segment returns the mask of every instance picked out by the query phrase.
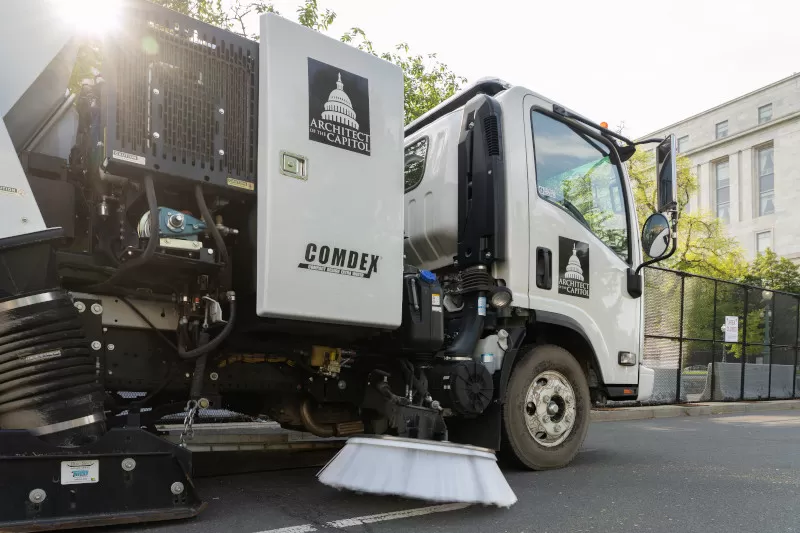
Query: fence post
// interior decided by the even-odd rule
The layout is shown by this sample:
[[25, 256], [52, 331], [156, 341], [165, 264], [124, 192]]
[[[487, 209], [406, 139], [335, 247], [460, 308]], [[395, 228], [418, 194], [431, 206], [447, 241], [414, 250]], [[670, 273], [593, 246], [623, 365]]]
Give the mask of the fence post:
[[679, 356], [677, 372], [676, 391], [675, 403], [680, 403], [680, 394], [682, 375], [682, 357], [683, 339], [684, 323], [685, 291], [685, 282], [686, 276], [681, 275], [681, 287], [680, 306], [679, 321], [680, 319], [679, 328]]
[[[717, 329], [717, 293], [718, 283], [715, 279], [714, 284], [713, 308], [712, 323], [712, 346], [710, 390], [710, 396], [709, 401], [714, 401], [715, 371], [715, 353]], [[723, 343], [721, 343], [722, 350], [725, 351], [724, 334], [723, 332]]]
[[769, 330], [768, 344], [769, 354], [768, 383], [768, 393], [767, 400], [771, 399], [771, 379], [773, 364], [773, 343], [774, 331], [775, 309], [776, 294], [773, 292], [770, 300], [771, 308], [767, 317], [769, 320], [768, 326]]
[[744, 400], [745, 375], [746, 365], [745, 367], [747, 344], [747, 321], [749, 302], [749, 289], [745, 287], [743, 326], [741, 361], [741, 371], [740, 394], [740, 400]]
[[794, 358], [794, 365], [792, 371], [792, 381], [793, 385], [792, 398], [796, 397], [797, 391], [796, 389], [797, 381], [798, 350], [800, 350], [800, 298], [797, 298], [796, 301], [797, 305], [796, 320], [796, 332], [794, 346], [795, 357]]

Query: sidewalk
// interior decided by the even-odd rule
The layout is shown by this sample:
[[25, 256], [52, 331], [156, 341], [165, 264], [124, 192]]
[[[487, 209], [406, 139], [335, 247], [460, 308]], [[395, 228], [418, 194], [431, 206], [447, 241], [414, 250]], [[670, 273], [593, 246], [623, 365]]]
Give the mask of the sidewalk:
[[704, 416], [730, 414], [738, 414], [782, 410], [800, 410], [800, 399], [792, 400], [758, 401], [691, 403], [686, 404], [634, 407], [594, 408], [591, 415], [591, 422], [623, 421], [688, 416]]

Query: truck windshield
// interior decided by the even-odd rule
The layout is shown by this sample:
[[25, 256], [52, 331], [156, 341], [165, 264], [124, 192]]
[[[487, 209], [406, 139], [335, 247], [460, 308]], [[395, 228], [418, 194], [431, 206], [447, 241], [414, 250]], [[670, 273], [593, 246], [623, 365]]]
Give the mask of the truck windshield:
[[627, 217], [619, 168], [610, 158], [610, 150], [602, 143], [571, 128], [566, 124], [534, 110], [532, 116], [537, 189], [540, 197], [559, 206], [584, 225], [623, 260], [628, 262], [629, 256]]

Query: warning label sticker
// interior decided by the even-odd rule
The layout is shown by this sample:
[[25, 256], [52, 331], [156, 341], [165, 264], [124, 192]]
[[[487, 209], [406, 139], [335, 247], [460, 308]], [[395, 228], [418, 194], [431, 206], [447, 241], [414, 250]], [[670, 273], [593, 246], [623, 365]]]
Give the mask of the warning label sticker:
[[95, 483], [99, 482], [99, 460], [77, 460], [73, 461], [61, 461], [61, 484], [66, 485]]

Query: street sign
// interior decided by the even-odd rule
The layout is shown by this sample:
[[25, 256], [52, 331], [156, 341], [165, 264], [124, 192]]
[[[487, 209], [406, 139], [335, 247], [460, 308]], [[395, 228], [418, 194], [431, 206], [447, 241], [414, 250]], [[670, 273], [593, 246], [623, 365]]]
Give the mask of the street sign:
[[729, 343], [734, 343], [738, 342], [738, 330], [739, 316], [725, 316], [725, 325], [724, 342]]

